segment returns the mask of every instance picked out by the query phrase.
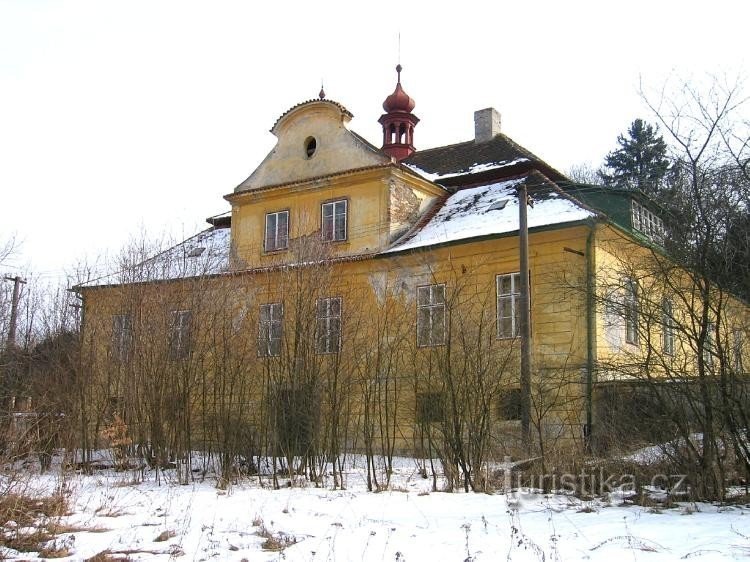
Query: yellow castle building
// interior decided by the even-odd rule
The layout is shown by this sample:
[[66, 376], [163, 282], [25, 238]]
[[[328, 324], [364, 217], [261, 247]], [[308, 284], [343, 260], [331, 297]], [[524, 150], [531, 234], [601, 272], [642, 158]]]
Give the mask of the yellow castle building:
[[[638, 378], [639, 369], [616, 369], [617, 359], [642, 357], [651, 349], [679, 360], [690, 355], [673, 328], [681, 313], [651, 264], [664, 263], [663, 227], [658, 208], [641, 193], [576, 184], [501, 132], [500, 114], [492, 108], [476, 111], [474, 139], [428, 150], [415, 149], [415, 102], [402, 89], [399, 65], [396, 89], [384, 102], [382, 146], [378, 148], [348, 128], [353, 114], [324, 94], [288, 109], [271, 127], [278, 143], [251, 175], [226, 196], [231, 212], [208, 219], [211, 228], [115, 275], [78, 287], [84, 299], [83, 343], [91, 380], [86, 391], [92, 414], [84, 423], [94, 441], [115, 413], [124, 421], [135, 442], [148, 443], [147, 456], [159, 463], [201, 449], [248, 457], [275, 457], [310, 470], [316, 454], [330, 458], [350, 452], [365, 452], [370, 459], [390, 459], [395, 452], [442, 459], [464, 475], [488, 460], [523, 451], [519, 413], [528, 405], [534, 449], [549, 447], [585, 450], [606, 421], [615, 385]], [[523, 184], [529, 195], [528, 214], [532, 389], [523, 396], [519, 384], [520, 263], [518, 189]], [[734, 323], [722, 323], [726, 336], [743, 350], [748, 308], [732, 300]]]

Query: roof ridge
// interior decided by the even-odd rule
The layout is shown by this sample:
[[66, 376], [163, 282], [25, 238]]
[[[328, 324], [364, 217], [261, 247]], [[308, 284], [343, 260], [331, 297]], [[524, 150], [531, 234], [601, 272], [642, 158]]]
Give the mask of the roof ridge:
[[278, 117], [269, 131], [273, 133], [274, 130], [281, 120], [288, 115], [288, 114], [302, 106], [313, 103], [326, 103], [337, 107], [350, 118], [353, 118], [353, 114], [342, 104], [333, 100], [316, 98], [317, 99], [310, 99], [296, 104], [288, 109]]

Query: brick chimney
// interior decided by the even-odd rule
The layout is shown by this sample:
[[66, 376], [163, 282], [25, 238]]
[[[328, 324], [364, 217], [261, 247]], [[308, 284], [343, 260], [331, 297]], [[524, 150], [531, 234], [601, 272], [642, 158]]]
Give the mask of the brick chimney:
[[486, 142], [492, 139], [501, 132], [501, 116], [499, 112], [493, 108], [487, 108], [474, 112], [475, 136], [475, 142], [478, 143]]

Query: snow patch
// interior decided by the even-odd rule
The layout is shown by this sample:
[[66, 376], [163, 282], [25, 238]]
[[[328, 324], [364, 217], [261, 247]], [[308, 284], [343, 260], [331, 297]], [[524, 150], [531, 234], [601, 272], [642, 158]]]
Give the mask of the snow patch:
[[[517, 178], [483, 186], [460, 190], [450, 197], [432, 219], [411, 238], [389, 249], [386, 253], [395, 252], [476, 237], [513, 232], [519, 229], [517, 186], [527, 178]], [[572, 201], [555, 192], [551, 192], [534, 198], [534, 206], [528, 209], [528, 224], [529, 228], [580, 221], [595, 215], [591, 212], [580, 207]]]

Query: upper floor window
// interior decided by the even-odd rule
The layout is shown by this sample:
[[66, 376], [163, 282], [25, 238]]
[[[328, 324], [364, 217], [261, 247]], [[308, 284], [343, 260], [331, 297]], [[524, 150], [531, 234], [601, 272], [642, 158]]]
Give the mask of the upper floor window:
[[317, 305], [316, 346], [317, 353], [335, 353], [341, 350], [341, 315], [342, 301], [341, 297], [318, 298]]
[[288, 248], [288, 242], [289, 212], [288, 210], [266, 214], [264, 247], [266, 252], [281, 250]]
[[324, 241], [342, 241], [347, 239], [347, 212], [348, 202], [346, 199], [324, 203], [322, 205], [322, 237]]
[[639, 323], [638, 294], [637, 284], [635, 280], [631, 278], [624, 279], [624, 288], [625, 292], [623, 305], [624, 309], [626, 343], [637, 344], [639, 341], [639, 335], [638, 331]]
[[112, 354], [114, 359], [120, 363], [125, 363], [130, 359], [133, 341], [132, 334], [132, 321], [130, 315], [125, 314], [113, 316]]
[[261, 357], [268, 357], [279, 356], [281, 351], [283, 308], [283, 303], [271, 303], [260, 306], [259, 324], [258, 333], [258, 355]]
[[520, 318], [520, 273], [510, 273], [512, 274], [496, 275], [497, 310], [497, 338], [513, 338], [519, 336]]
[[444, 284], [417, 287], [417, 345], [421, 347], [442, 345], [445, 341], [445, 326], [446, 314], [445, 285]]
[[743, 363], [744, 334], [741, 329], [738, 328], [733, 330], [732, 335], [732, 349], [733, 359], [732, 363], [735, 373], [739, 374], [744, 372]]
[[713, 322], [708, 322], [706, 329], [706, 335], [703, 348], [703, 357], [705, 365], [710, 368], [714, 366], [714, 354], [716, 353], [715, 344], [715, 340], [716, 324]]
[[174, 360], [184, 359], [190, 354], [190, 347], [192, 320], [192, 312], [189, 310], [179, 310], [170, 312], [169, 341], [169, 357]]
[[662, 301], [662, 346], [663, 352], [669, 355], [673, 355], [675, 348], [675, 325], [673, 313], [673, 305], [671, 299], [664, 298]]
[[648, 237], [651, 241], [662, 244], [664, 237], [664, 227], [662, 219], [635, 200], [631, 200], [631, 204], [632, 222], [633, 228], [641, 232]]

